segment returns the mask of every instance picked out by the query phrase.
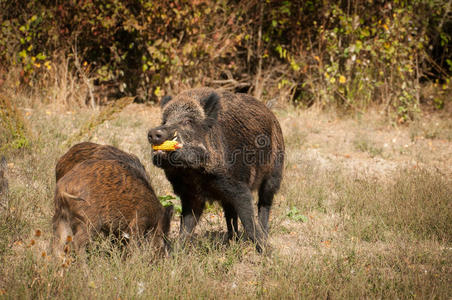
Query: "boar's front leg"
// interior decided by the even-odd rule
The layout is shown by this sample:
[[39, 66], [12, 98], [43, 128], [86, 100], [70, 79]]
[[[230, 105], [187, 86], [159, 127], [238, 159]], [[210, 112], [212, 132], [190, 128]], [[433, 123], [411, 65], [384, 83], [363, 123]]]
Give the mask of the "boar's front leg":
[[190, 193], [185, 193], [187, 194], [181, 195], [182, 209], [182, 213], [180, 227], [180, 237], [182, 242], [184, 243], [190, 238], [193, 233], [194, 229], [197, 224], [202, 213], [205, 205], [205, 200], [201, 197], [199, 195], [195, 195]]
[[224, 210], [225, 218], [227, 226], [228, 234], [228, 240], [230, 240], [235, 237], [237, 237], [238, 231], [238, 218], [237, 213], [235, 210], [234, 206], [228, 203], [223, 203], [222, 205]]

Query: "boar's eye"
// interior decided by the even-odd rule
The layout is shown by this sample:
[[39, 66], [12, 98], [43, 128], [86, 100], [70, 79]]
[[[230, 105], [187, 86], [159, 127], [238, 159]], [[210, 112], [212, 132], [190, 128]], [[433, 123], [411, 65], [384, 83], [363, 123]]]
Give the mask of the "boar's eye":
[[187, 119], [183, 121], [183, 125], [192, 125], [193, 124], [193, 120], [189, 119]]

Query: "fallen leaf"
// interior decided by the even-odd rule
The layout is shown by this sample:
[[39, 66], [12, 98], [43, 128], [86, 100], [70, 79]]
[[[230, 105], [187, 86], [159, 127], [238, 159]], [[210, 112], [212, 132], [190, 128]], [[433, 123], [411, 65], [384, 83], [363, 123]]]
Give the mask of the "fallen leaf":
[[329, 247], [331, 243], [331, 241], [327, 240], [321, 242], [326, 246], [324, 247]]

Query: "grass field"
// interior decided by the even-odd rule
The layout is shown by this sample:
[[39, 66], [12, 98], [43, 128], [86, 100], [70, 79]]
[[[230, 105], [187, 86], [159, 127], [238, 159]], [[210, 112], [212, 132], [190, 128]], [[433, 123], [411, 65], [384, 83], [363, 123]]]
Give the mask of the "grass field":
[[[363, 115], [339, 117], [335, 114], [296, 110], [292, 108], [274, 109], [282, 125], [286, 146], [286, 160], [282, 187], [276, 197], [271, 216], [270, 243], [273, 251], [267, 255], [258, 255], [249, 242], [224, 243], [226, 228], [221, 209], [216, 203], [208, 207], [197, 228], [194, 243], [185, 249], [177, 249], [167, 258], [156, 258], [150, 245], [130, 246], [126, 251], [105, 240], [96, 240], [86, 255], [71, 261], [63, 261], [48, 254], [53, 211], [54, 169], [57, 159], [69, 148], [64, 142], [72, 136], [98, 112], [91, 110], [68, 111], [50, 106], [22, 110], [34, 135], [30, 151], [25, 150], [8, 157], [9, 196], [0, 207], [0, 298], [69, 298], [142, 299], [177, 298], [250, 299], [261, 298], [282, 299], [323, 298], [391, 298], [452, 299], [452, 117], [433, 114], [407, 125], [399, 126], [390, 125], [384, 117], [371, 111]], [[172, 190], [162, 171], [153, 166], [150, 159], [150, 148], [146, 138], [147, 129], [160, 123], [160, 110], [156, 107], [133, 104], [125, 108], [117, 117], [102, 124], [82, 139], [112, 145], [137, 155], [145, 166], [158, 196], [172, 195]], [[179, 220], [175, 215], [172, 224], [171, 239], [176, 240]]]

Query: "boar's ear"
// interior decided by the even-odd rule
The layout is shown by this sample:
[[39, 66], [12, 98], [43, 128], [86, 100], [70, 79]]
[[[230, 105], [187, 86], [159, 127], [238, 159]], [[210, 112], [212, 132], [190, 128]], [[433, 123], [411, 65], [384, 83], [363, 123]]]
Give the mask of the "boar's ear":
[[206, 120], [209, 124], [207, 125], [211, 126], [217, 119], [219, 108], [219, 95], [214, 92], [213, 92], [208, 96], [206, 97], [201, 99], [200, 102], [204, 110], [206, 116]]
[[169, 102], [172, 98], [173, 97], [166, 95], [168, 96], [164, 96], [160, 101], [160, 106], [162, 107]]

